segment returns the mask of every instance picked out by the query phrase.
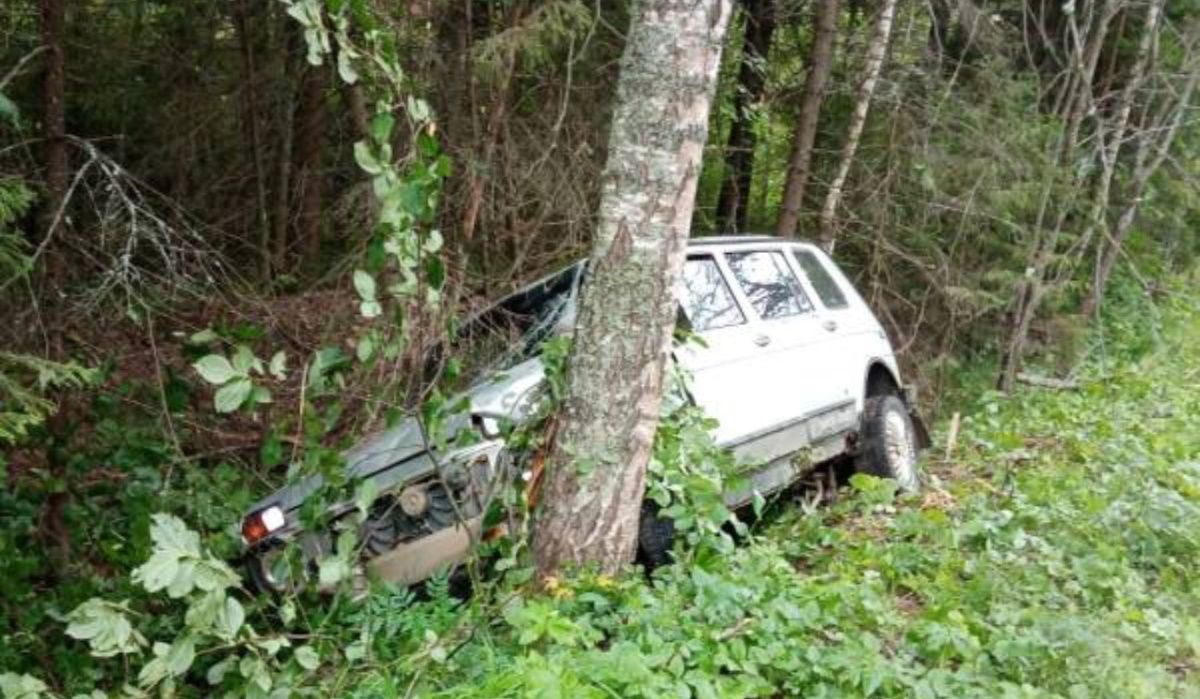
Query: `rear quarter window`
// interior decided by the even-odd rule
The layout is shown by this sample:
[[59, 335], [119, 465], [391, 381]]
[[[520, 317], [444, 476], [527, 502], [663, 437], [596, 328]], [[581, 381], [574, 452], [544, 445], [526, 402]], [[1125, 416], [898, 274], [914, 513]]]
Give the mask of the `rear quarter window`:
[[846, 296], [836, 281], [823, 264], [812, 252], [801, 249], [793, 249], [793, 253], [797, 262], [825, 307], [829, 309], [843, 309], [849, 306]]

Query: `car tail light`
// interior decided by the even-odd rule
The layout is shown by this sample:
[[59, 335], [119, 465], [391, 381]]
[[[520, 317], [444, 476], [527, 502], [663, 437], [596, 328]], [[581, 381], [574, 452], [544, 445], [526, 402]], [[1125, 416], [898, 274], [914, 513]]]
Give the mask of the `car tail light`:
[[242, 535], [246, 544], [251, 545], [256, 543], [284, 526], [285, 522], [285, 514], [279, 506], [271, 506], [246, 516], [242, 524]]

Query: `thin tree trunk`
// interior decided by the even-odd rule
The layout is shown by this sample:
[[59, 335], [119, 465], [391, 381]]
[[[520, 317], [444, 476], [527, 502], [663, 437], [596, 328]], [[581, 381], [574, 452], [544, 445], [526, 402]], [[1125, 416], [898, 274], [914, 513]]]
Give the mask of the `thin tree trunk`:
[[[41, 0], [41, 39], [45, 49], [41, 107], [45, 196], [40, 212], [40, 234], [43, 241], [51, 238], [61, 224], [61, 214], [68, 188], [69, 167], [65, 129], [65, 58], [63, 42], [65, 19], [65, 0]], [[64, 265], [60, 255], [51, 250], [49, 261], [49, 277], [53, 285], [60, 286], [64, 281]]]
[[294, 128], [296, 107], [296, 91], [297, 73], [303, 74], [305, 63], [299, 44], [303, 40], [299, 29], [291, 18], [284, 16], [281, 20], [283, 52], [283, 69], [280, 83], [281, 103], [275, 107], [275, 156], [272, 194], [271, 233], [275, 270], [289, 270], [288, 255], [290, 246], [289, 235], [289, 226], [291, 215]]
[[775, 13], [774, 0], [745, 0], [746, 23], [737, 86], [734, 97], [734, 116], [727, 143], [727, 171], [718, 197], [717, 222], [721, 230], [733, 233], [746, 231], [753, 172], [756, 137], [753, 126], [751, 108], [763, 99], [766, 83], [764, 71], [775, 27]]
[[271, 227], [268, 212], [267, 186], [259, 127], [258, 90], [258, 76], [252, 39], [249, 34], [250, 26], [246, 0], [238, 0], [234, 10], [235, 25], [239, 40], [244, 76], [244, 126], [250, 147], [255, 175], [256, 199], [256, 222], [259, 230], [258, 243], [258, 252], [260, 263], [260, 276], [265, 281], [271, 278]]
[[[1080, 309], [1081, 316], [1088, 317], [1095, 315], [1099, 310], [1103, 295], [1124, 243], [1133, 228], [1148, 182], [1160, 168], [1167, 156], [1189, 108], [1200, 78], [1200, 68], [1193, 60], [1185, 85], [1175, 105], [1173, 114], [1168, 118], [1169, 124], [1165, 129], [1155, 128], [1151, 125], [1144, 126], [1139, 136], [1139, 147], [1136, 162], [1125, 205], [1110, 236], [1101, 242], [1101, 252], [1092, 283]], [[1155, 138], [1160, 131], [1161, 137]]]
[[828, 190], [820, 216], [820, 241], [823, 248], [832, 254], [836, 238], [834, 218], [842, 196], [844, 187], [864, 129], [868, 112], [886, 55], [896, 11], [897, 0], [885, 0], [873, 38], [868, 49], [863, 81], [859, 89], [846, 140], [837, 170]]
[[1122, 145], [1125, 143], [1137, 92], [1145, 81], [1151, 55], [1157, 40], [1160, 16], [1164, 0], [1152, 0], [1147, 10], [1145, 24], [1134, 64], [1131, 68], [1118, 100], [1116, 115], [1110, 128], [1106, 128], [1102, 119], [1099, 127], [1101, 170], [1088, 222], [1078, 246], [1083, 255], [1090, 247], [1091, 241], [1097, 231], [1105, 231], [1107, 227], [1107, 213], [1110, 205], [1112, 186]]
[[[1079, 25], [1076, 14], [1067, 15], [1065, 22], [1070, 46], [1070, 81], [1057, 108], [1068, 110], [1064, 115], [1066, 123], [1059, 151], [1059, 164], [1075, 172], [1075, 188], [1082, 191], [1086, 186], [1082, 170], [1074, 166], [1083, 121], [1087, 115], [1097, 113], [1096, 102], [1092, 87], [1099, 58], [1111, 22], [1124, 0], [1096, 0], [1085, 5], [1086, 15], [1083, 27]], [[1003, 392], [1011, 392], [1022, 363], [1029, 330], [1043, 300], [1062, 281], [1049, 279], [1061, 235], [1072, 207], [1061, 205], [1053, 226], [1048, 232], [1042, 227], [1050, 209], [1050, 190], [1048, 185], [1043, 194], [1042, 209], [1035, 227], [1036, 236], [1027, 273], [1020, 283], [1003, 352], [997, 386]]]
[[672, 293], [682, 268], [722, 46], [730, 15], [730, 0], [645, 0], [635, 5], [622, 61], [591, 261], [579, 304], [579, 317], [567, 377], [567, 393], [556, 438], [547, 458], [547, 475], [532, 546], [540, 580], [553, 575], [565, 565], [594, 564], [601, 572], [612, 573], [633, 559], [646, 470], [658, 421], [665, 363], [668, 357], [677, 304]]
[[[43, 242], [48, 244], [58, 228], [63, 227], [62, 214], [68, 190], [69, 169], [65, 125], [65, 57], [63, 39], [65, 31], [65, 0], [42, 0], [40, 4], [40, 30], [45, 52], [41, 107], [45, 189], [45, 199], [39, 213], [40, 233]], [[67, 432], [69, 402], [63, 399], [48, 424], [51, 438], [47, 442], [47, 459], [53, 479], [65, 485], [48, 495], [43, 507], [39, 532], [58, 564], [58, 570], [64, 570], [71, 560], [71, 537], [65, 514], [72, 497], [67, 487], [66, 466], [61, 444]], [[50, 247], [47, 281], [57, 293], [64, 287], [66, 269], [62, 254]], [[56, 359], [66, 359], [62, 329], [55, 326], [51, 340], [51, 354]]]
[[840, 5], [839, 0], [817, 0], [813, 17], [814, 35], [810, 63], [795, 132], [786, 185], [776, 232], [780, 236], [791, 237], [795, 235], [811, 171], [812, 156], [821, 108], [824, 100], [828, 79], [832, 69]]
[[294, 152], [297, 183], [299, 188], [298, 237], [305, 267], [314, 270], [319, 266], [323, 180], [322, 159], [325, 138], [326, 108], [325, 92], [327, 70], [322, 66], [309, 66], [305, 72], [297, 105]]

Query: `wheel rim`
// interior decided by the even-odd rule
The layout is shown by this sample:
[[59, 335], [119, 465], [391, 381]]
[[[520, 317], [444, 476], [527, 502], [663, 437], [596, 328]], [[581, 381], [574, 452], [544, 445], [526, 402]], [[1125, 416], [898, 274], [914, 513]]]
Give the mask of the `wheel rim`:
[[910, 491], [915, 490], [917, 485], [916, 464], [916, 453], [910, 420], [903, 413], [894, 410], [887, 413], [884, 420], [884, 448], [889, 468], [895, 479], [904, 490]]

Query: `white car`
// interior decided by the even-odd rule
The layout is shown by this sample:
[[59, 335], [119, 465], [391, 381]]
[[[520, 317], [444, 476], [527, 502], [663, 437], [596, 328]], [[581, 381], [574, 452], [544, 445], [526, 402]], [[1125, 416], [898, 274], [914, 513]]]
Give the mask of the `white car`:
[[[688, 397], [719, 423], [714, 438], [746, 461], [762, 465], [751, 473], [749, 485], [725, 496], [732, 507], [789, 486], [815, 465], [840, 456], [853, 457], [856, 469], [895, 480], [906, 491], [918, 488], [917, 453], [929, 440], [908, 396], [886, 333], [855, 289], [828, 256], [811, 244], [775, 238], [740, 236], [695, 239], [690, 243], [679, 289], [680, 321], [703, 341], [677, 345], [674, 358], [690, 377]], [[363, 526], [363, 566], [382, 579], [409, 585], [463, 559], [481, 529], [484, 511], [500, 479], [512, 479], [514, 455], [507, 450], [500, 426], [505, 420], [519, 422], [530, 414], [545, 382], [540, 350], [543, 340], [572, 331], [576, 298], [587, 265], [581, 262], [524, 288], [464, 323], [456, 353], [468, 358], [468, 410], [450, 419], [446, 432], [474, 431], [478, 438], [471, 446], [438, 452], [416, 419], [407, 419], [344, 454], [349, 477], [373, 481], [380, 496]], [[250, 572], [260, 588], [281, 589], [311, 568], [293, 561], [315, 561], [330, 551], [332, 534], [300, 527], [299, 507], [323, 485], [318, 475], [279, 490], [257, 504], [241, 524]], [[669, 525], [649, 520], [643, 523], [641, 548], [646, 560], [660, 561], [669, 545]], [[355, 508], [350, 501], [326, 506], [333, 519]], [[290, 545], [301, 555], [282, 556]]]

